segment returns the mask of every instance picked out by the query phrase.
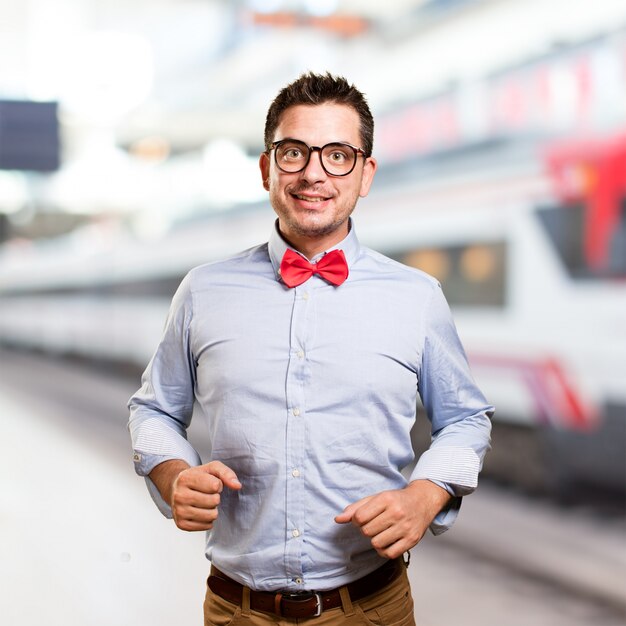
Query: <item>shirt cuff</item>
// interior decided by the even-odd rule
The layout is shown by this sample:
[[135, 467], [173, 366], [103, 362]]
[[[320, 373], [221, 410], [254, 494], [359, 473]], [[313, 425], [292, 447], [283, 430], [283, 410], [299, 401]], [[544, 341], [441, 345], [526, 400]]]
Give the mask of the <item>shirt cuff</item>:
[[423, 453], [411, 475], [410, 481], [418, 479], [428, 479], [438, 484], [445, 483], [444, 487], [454, 496], [459, 497], [466, 495], [475, 490], [481, 465], [480, 458], [472, 448], [466, 447], [434, 447]]
[[434, 519], [429, 528], [433, 535], [439, 535], [451, 528], [457, 518], [462, 501], [462, 497], [453, 497], [448, 504]]
[[154, 482], [150, 479], [149, 474], [153, 468], [162, 463], [169, 460], [181, 460], [192, 466], [200, 465], [202, 462], [199, 456], [193, 448], [189, 445], [189, 449], [185, 455], [178, 455], [178, 456], [146, 454], [138, 450], [134, 450], [133, 457], [136, 473], [144, 477], [148, 491], [158, 509], [163, 515], [169, 519], [173, 519], [171, 508], [164, 500]]

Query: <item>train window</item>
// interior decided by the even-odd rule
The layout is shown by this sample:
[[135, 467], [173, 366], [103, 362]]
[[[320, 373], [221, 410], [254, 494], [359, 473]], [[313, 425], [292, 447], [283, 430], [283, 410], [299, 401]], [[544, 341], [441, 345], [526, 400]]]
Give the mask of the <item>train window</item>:
[[436, 249], [411, 250], [399, 260], [405, 264], [419, 269], [437, 278], [440, 282], [447, 281], [451, 271], [450, 256], [446, 251]]
[[537, 210], [539, 220], [570, 276], [581, 279], [593, 279], [622, 278], [626, 277], [626, 198], [623, 198], [614, 215], [591, 216], [591, 208], [587, 205], [583, 204], [542, 207]]
[[451, 306], [504, 306], [506, 298], [505, 280], [506, 274], [506, 244], [502, 242], [488, 242], [462, 246], [452, 246], [414, 249], [388, 254], [393, 258], [405, 264], [426, 272], [439, 280]]
[[[142, 280], [126, 282], [95, 282], [89, 285], [55, 286], [29, 290], [28, 295], [80, 296], [109, 297], [171, 299], [185, 275], [171, 277], [149, 278]], [[26, 292], [20, 289], [2, 289], [2, 295], [7, 296], [22, 295]]]

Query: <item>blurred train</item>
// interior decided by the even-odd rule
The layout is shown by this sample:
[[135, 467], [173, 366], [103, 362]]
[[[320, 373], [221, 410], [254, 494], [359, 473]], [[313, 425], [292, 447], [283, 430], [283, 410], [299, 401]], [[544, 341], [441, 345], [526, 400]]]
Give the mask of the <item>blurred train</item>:
[[[361, 242], [405, 263], [423, 269], [440, 279], [451, 306], [476, 379], [497, 410], [494, 422], [494, 446], [485, 466], [486, 472], [532, 489], [566, 494], [583, 489], [624, 494], [626, 488], [626, 137], [619, 134], [591, 143], [496, 142], [381, 168], [369, 197], [361, 201], [353, 217]], [[56, 240], [5, 245], [0, 252], [0, 344], [144, 366], [155, 348], [173, 292], [188, 268], [266, 241], [274, 216], [269, 206], [251, 205], [179, 222], [159, 238], [139, 238], [131, 229], [105, 222]]]

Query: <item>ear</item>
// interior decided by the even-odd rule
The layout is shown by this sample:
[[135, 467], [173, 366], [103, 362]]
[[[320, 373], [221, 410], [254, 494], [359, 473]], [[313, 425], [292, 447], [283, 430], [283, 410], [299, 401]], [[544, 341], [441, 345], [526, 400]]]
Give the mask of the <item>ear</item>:
[[372, 157], [365, 159], [363, 169], [361, 183], [359, 195], [363, 197], [367, 196], [375, 174], [377, 167], [377, 161]]
[[259, 167], [261, 172], [262, 178], [262, 183], [265, 190], [269, 191], [269, 184], [270, 162], [269, 155], [264, 152], [260, 155], [259, 162]]

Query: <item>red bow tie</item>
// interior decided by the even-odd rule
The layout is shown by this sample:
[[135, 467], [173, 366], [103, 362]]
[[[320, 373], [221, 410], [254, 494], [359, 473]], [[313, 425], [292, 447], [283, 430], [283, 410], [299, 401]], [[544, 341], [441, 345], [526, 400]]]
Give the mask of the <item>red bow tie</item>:
[[345, 256], [342, 250], [335, 249], [323, 256], [317, 264], [312, 264], [300, 255], [296, 253], [291, 249], [287, 249], [283, 257], [280, 267], [280, 274], [283, 281], [288, 287], [293, 288], [303, 283], [307, 280], [314, 274], [318, 274], [327, 281], [335, 285], [339, 285], [343, 283], [348, 276], [349, 271]]

